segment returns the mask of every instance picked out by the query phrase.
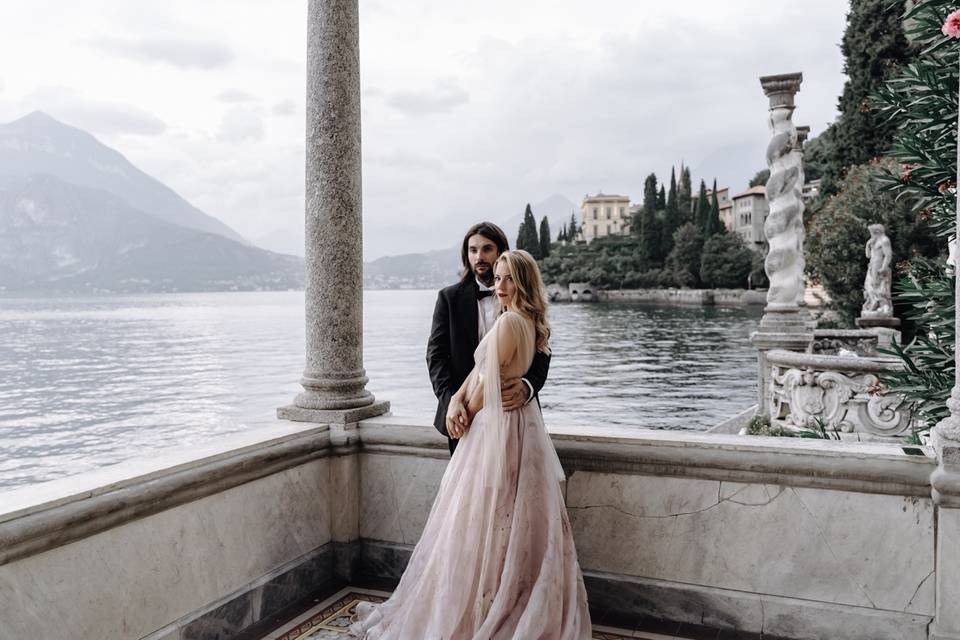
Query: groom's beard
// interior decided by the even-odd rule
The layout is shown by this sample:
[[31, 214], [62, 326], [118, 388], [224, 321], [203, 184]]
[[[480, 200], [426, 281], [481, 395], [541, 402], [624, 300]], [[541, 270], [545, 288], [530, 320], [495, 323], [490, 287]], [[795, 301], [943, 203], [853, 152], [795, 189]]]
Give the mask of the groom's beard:
[[492, 269], [488, 267], [483, 273], [474, 272], [476, 279], [480, 281], [484, 286], [491, 287], [494, 281], [494, 275]]

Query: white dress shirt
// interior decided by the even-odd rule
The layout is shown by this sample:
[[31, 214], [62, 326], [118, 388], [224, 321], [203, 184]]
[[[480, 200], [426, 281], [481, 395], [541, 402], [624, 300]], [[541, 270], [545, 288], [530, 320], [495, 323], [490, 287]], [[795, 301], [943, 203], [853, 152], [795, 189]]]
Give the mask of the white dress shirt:
[[492, 287], [487, 287], [478, 280], [477, 283], [479, 291], [489, 291], [493, 294], [482, 299], [477, 299], [478, 309], [478, 341], [483, 339], [486, 334], [493, 326], [497, 318], [497, 312], [494, 291]]

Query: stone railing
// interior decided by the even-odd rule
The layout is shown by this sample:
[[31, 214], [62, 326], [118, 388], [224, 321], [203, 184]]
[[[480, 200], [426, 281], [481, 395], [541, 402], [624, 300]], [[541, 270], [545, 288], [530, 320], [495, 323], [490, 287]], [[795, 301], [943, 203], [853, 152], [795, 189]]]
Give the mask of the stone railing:
[[771, 367], [771, 380], [769, 413], [771, 420], [789, 428], [809, 428], [817, 418], [842, 433], [856, 433], [868, 438], [902, 436], [908, 432], [911, 420], [910, 406], [901, 395], [884, 393], [879, 384], [879, 375], [902, 368], [902, 364], [895, 360], [862, 357], [809, 354], [774, 349], [768, 353], [768, 361]]
[[[68, 628], [74, 638], [168, 640], [234, 636], [286, 606], [345, 584], [381, 584], [399, 577], [420, 535], [449, 459], [445, 442], [426, 421], [385, 416], [346, 426], [294, 426], [288, 423], [235, 440], [230, 450], [187, 452], [101, 471], [0, 496], [0, 638], [55, 638]], [[929, 451], [879, 443], [845, 443], [591, 426], [550, 429], [566, 473], [564, 494], [595, 620], [611, 623], [644, 620], [673, 621], [793, 639], [925, 640], [934, 612], [934, 584], [942, 579], [936, 553], [936, 508], [931, 497], [931, 475], [936, 463]]]
[[849, 330], [831, 329], [815, 329], [814, 338], [811, 348], [812, 353], [818, 355], [839, 355], [842, 350], [850, 351], [861, 357], [878, 357], [878, 336], [876, 332], [858, 329]]

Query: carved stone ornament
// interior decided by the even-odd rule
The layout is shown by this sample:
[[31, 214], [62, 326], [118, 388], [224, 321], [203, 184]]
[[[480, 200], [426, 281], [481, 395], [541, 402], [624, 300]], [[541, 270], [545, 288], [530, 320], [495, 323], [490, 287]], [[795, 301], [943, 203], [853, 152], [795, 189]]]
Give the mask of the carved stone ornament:
[[[884, 437], [907, 435], [911, 419], [910, 406], [901, 395], [881, 391], [877, 371], [837, 370], [819, 362], [803, 363], [777, 363], [775, 354], [771, 359], [772, 372], [769, 409], [771, 418], [785, 426], [797, 429], [810, 428], [816, 417], [846, 433], [861, 433]], [[812, 359], [857, 360], [805, 354], [792, 354], [795, 360], [803, 356]], [[861, 368], [877, 367], [874, 361]]]

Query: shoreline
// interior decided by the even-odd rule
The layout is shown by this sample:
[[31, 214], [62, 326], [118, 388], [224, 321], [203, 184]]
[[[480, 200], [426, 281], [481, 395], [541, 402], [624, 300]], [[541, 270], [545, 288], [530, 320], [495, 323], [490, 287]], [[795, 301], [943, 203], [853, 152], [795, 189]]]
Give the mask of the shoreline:
[[597, 290], [591, 293], [589, 299], [573, 300], [570, 292], [554, 285], [548, 288], [550, 302], [581, 302], [585, 303], [606, 302], [635, 302], [690, 306], [761, 306], [766, 304], [766, 289], [688, 289], [672, 288]]

